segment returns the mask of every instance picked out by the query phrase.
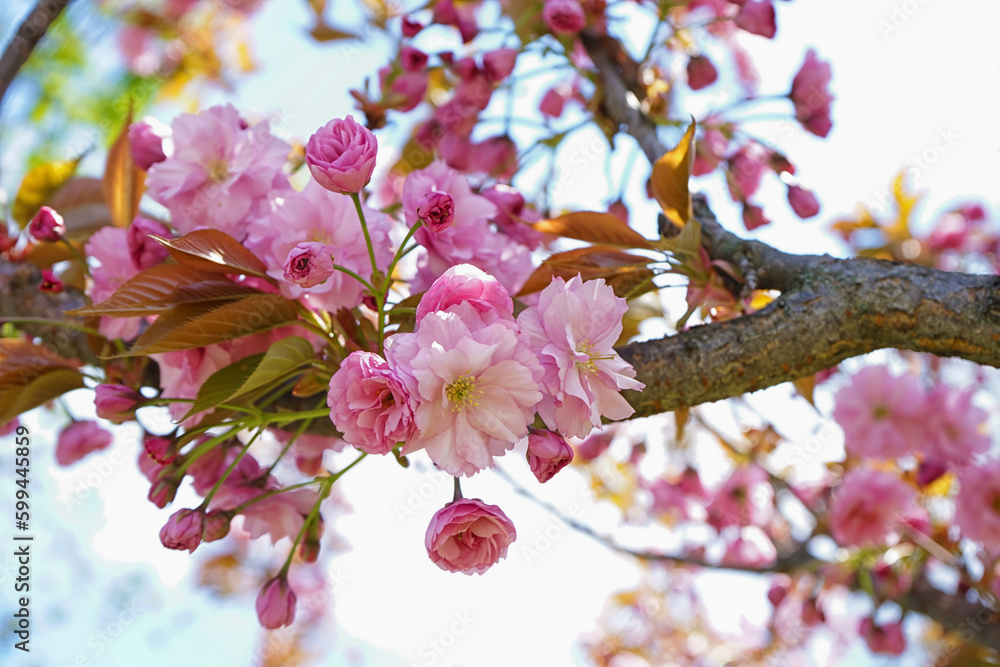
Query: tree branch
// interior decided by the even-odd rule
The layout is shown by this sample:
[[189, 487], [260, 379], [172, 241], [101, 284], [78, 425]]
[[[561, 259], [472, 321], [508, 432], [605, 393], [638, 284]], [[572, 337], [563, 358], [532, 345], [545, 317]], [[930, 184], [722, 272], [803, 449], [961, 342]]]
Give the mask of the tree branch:
[[55, 20], [71, 0], [40, 0], [25, 19], [0, 58], [0, 106], [7, 90], [39, 41], [44, 35]]

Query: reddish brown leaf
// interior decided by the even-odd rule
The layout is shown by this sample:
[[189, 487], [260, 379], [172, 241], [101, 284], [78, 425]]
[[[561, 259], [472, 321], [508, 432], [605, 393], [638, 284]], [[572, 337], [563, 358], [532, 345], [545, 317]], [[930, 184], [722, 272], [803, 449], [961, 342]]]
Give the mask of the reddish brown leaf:
[[174, 259], [179, 263], [189, 267], [214, 273], [251, 275], [266, 278], [266, 265], [234, 238], [223, 232], [212, 229], [204, 229], [192, 232], [178, 239], [166, 239], [154, 237], [167, 248]]
[[53, 369], [35, 377], [25, 384], [0, 390], [0, 424], [4, 423], [25, 412], [48, 402], [72, 390], [84, 387], [83, 376], [75, 370], [65, 367]]
[[132, 112], [130, 108], [121, 132], [109, 150], [103, 180], [103, 195], [111, 214], [112, 223], [118, 227], [124, 227], [131, 223], [139, 209], [139, 202], [144, 191], [145, 181], [145, 172], [135, 166], [128, 136], [128, 129], [132, 122]]
[[590, 246], [552, 255], [535, 271], [518, 294], [520, 296], [544, 289], [556, 276], [567, 280], [579, 274], [584, 281], [602, 278], [613, 288], [616, 294], [621, 297], [633, 297], [656, 288], [651, 279], [656, 275], [648, 268], [649, 258], [624, 252], [616, 248], [605, 246]]
[[652, 248], [650, 242], [612, 213], [581, 211], [565, 214], [553, 219], [539, 221], [533, 225], [536, 230], [553, 235], [585, 241], [592, 243], [635, 248]]

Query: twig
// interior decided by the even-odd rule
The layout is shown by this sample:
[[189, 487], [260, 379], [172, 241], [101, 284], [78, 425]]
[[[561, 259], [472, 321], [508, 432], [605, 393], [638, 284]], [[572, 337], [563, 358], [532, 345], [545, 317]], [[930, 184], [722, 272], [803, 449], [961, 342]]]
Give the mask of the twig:
[[51, 25], [71, 0], [40, 0], [25, 19], [0, 58], [0, 106], [7, 90], [41, 38], [45, 35]]

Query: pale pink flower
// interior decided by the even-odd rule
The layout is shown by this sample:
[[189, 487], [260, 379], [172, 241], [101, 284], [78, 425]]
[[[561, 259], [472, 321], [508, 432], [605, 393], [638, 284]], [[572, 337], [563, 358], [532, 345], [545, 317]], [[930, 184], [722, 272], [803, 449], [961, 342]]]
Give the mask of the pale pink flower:
[[509, 545], [516, 539], [516, 530], [507, 516], [496, 506], [487, 504], [477, 499], [463, 499], [448, 504], [434, 515], [428, 527], [425, 539], [425, 546], [432, 561], [442, 569], [453, 572], [461, 572], [468, 575], [481, 574], [506, 556]]
[[[298, 470], [303, 474], [313, 476], [320, 474], [323, 470], [323, 458], [326, 451], [340, 452], [349, 444], [340, 438], [313, 434], [303, 433], [296, 438], [292, 446], [291, 452]], [[280, 444], [287, 444], [293, 435], [291, 432], [278, 429], [271, 429], [272, 433]]]
[[944, 385], [937, 385], [931, 390], [918, 412], [919, 417], [913, 421], [911, 447], [935, 460], [958, 465], [969, 463], [974, 455], [987, 451], [990, 446], [990, 438], [985, 429], [985, 423], [988, 416], [986, 411], [972, 405], [972, 398], [977, 390], [970, 388], [960, 391]]
[[700, 90], [707, 87], [715, 82], [718, 77], [718, 73], [714, 65], [707, 57], [701, 55], [691, 56], [688, 62], [687, 69], [687, 78], [689, 87], [693, 90]]
[[315, 242], [300, 242], [290, 250], [283, 268], [283, 276], [285, 280], [306, 289], [321, 284], [329, 278], [334, 272], [332, 256], [333, 249], [323, 243]]
[[415, 334], [396, 334], [387, 341], [386, 351], [390, 365], [404, 380], [415, 405], [414, 412], [416, 431], [402, 450], [403, 455], [424, 448], [436, 465], [455, 476], [468, 476], [493, 465], [493, 457], [502, 455], [528, 434], [528, 426], [534, 419], [535, 406], [542, 397], [538, 385], [543, 370], [515, 323], [499, 318], [487, 323], [471, 305], [461, 303], [447, 312], [425, 314]]
[[893, 376], [886, 366], [870, 366], [860, 370], [852, 377], [851, 382], [836, 394], [833, 416], [845, 433], [845, 448], [849, 454], [860, 457], [894, 459], [906, 455], [916, 448], [918, 430], [924, 430], [919, 425], [927, 415], [924, 408], [924, 395], [916, 379], [911, 375]]
[[204, 526], [205, 516], [201, 511], [182, 509], [171, 515], [167, 522], [161, 529], [159, 534], [161, 542], [167, 549], [186, 550], [192, 553], [200, 545]]
[[132, 262], [136, 269], [144, 270], [157, 265], [165, 261], [169, 254], [167, 248], [150, 236], [152, 235], [168, 239], [173, 237], [166, 227], [159, 222], [140, 217], [136, 217], [127, 228], [127, 243]]
[[[202, 347], [150, 355], [159, 365], [162, 395], [167, 398], [195, 398], [202, 385], [214, 372], [228, 365], [233, 361], [229, 346], [224, 344], [215, 344]], [[174, 419], [179, 419], [188, 412], [190, 404], [170, 404], [169, 410]]]
[[955, 501], [955, 523], [966, 537], [982, 543], [990, 553], [1000, 553], [1000, 460], [994, 460], [980, 467], [970, 467], [961, 472], [959, 477], [960, 489]]
[[773, 514], [774, 504], [774, 491], [766, 471], [759, 464], [754, 463], [737, 468], [717, 492], [707, 508], [708, 523], [717, 528], [735, 525], [742, 526], [751, 525], [764, 526], [769, 522]]
[[858, 634], [864, 637], [869, 648], [873, 653], [900, 656], [906, 649], [906, 639], [900, 622], [894, 622], [879, 626], [875, 624], [872, 618], [866, 617], [860, 621], [858, 628]]
[[459, 264], [448, 269], [434, 282], [421, 299], [416, 310], [415, 320], [418, 325], [428, 313], [447, 310], [458, 303], [468, 303], [488, 321], [494, 315], [513, 322], [513, 302], [506, 290], [494, 277], [469, 264]]
[[166, 156], [163, 145], [165, 137], [170, 136], [171, 132], [170, 128], [155, 118], [147, 117], [130, 125], [127, 135], [131, 150], [134, 163], [142, 170], [149, 170], [151, 166], [166, 159]]
[[242, 514], [244, 518], [243, 527], [249, 534], [252, 540], [267, 534], [274, 545], [284, 537], [294, 540], [301, 529], [306, 518], [319, 498], [314, 490], [307, 488], [302, 488], [283, 492], [255, 502], [244, 509]]
[[266, 582], [258, 593], [255, 605], [260, 625], [264, 628], [273, 630], [290, 624], [294, 621], [296, 606], [296, 597], [286, 578], [273, 578]]
[[[127, 240], [128, 233], [125, 229], [108, 226], [93, 234], [85, 246], [85, 254], [100, 263], [91, 269], [92, 284], [89, 293], [93, 303], [99, 303], [107, 299], [124, 283], [138, 274], [139, 270], [133, 262]], [[100, 319], [99, 330], [104, 336], [130, 340], [138, 336], [141, 318], [134, 317], [122, 318], [105, 316]]]
[[[334, 312], [340, 308], [353, 308], [361, 303], [364, 287], [355, 279], [336, 269], [325, 282], [307, 288], [284, 281], [284, 266], [291, 252], [300, 242], [324, 243], [333, 256], [332, 263], [351, 270], [367, 280], [373, 275], [370, 258], [358, 215], [350, 198], [335, 194], [310, 181], [301, 193], [292, 191], [272, 201], [272, 211], [267, 217], [256, 220], [251, 224], [246, 244], [267, 265], [267, 274], [279, 281], [282, 294], [293, 299], [302, 298], [312, 306]], [[379, 269], [386, 270], [393, 256], [389, 235], [390, 221], [383, 213], [364, 207], [367, 224]]]
[[289, 188], [283, 168], [291, 146], [271, 134], [266, 121], [249, 127], [232, 105], [209, 107], [196, 115], [182, 113], [172, 124], [173, 154], [150, 167], [147, 184], [150, 197], [171, 211], [171, 225], [182, 234], [198, 228], [211, 227], [221, 230], [238, 239], [243, 239], [248, 218], [260, 214], [266, 205], [269, 193], [274, 189]]
[[571, 463], [573, 458], [573, 449], [560, 434], [545, 430], [531, 429], [528, 438], [528, 446], [526, 454], [530, 469], [540, 483], [545, 483], [563, 468]]
[[561, 35], [573, 35], [581, 31], [586, 26], [586, 13], [578, 0], [545, 0], [542, 16], [549, 28], [555, 33]]
[[829, 64], [819, 61], [814, 50], [810, 49], [807, 53], [804, 63], [793, 79], [792, 88], [789, 96], [796, 107], [796, 117], [806, 130], [820, 137], [826, 137], [832, 126], [830, 116], [833, 97], [827, 90], [832, 77], [832, 72]]
[[593, 427], [600, 427], [602, 416], [612, 420], [620, 420], [629, 417], [635, 411], [620, 394], [621, 389], [640, 390], [645, 386], [634, 379], [636, 371], [616, 353], [614, 347], [622, 331], [622, 318], [628, 307], [625, 300], [616, 296], [612, 288], [600, 279], [585, 282], [578, 275], [567, 282], [557, 276], [540, 294], [538, 304], [525, 309], [516, 320], [528, 335], [532, 349], [537, 355], [545, 371], [543, 386], [545, 395], [537, 409], [548, 427], [567, 436], [585, 437]]
[[63, 238], [66, 232], [66, 227], [62, 216], [53, 209], [47, 206], [42, 206], [29, 223], [28, 230], [29, 234], [37, 241], [56, 242]]
[[914, 491], [895, 475], [870, 469], [855, 469], [845, 474], [834, 494], [829, 519], [832, 535], [841, 545], [877, 545], [892, 529], [913, 502]]
[[576, 446], [575, 452], [577, 461], [585, 463], [594, 460], [610, 447], [615, 435], [613, 425], [607, 429], [599, 430], [594, 432]]
[[428, 85], [428, 74], [424, 71], [413, 72], [394, 70], [389, 67], [383, 67], [378, 71], [381, 88], [383, 92], [381, 104], [385, 109], [392, 109], [404, 112], [410, 111], [423, 101]]
[[740, 28], [748, 32], [768, 38], [773, 38], [776, 33], [776, 21], [775, 10], [770, 0], [747, 0], [742, 6], [735, 19], [735, 24]]
[[792, 185], [788, 187], [787, 196], [788, 201], [795, 214], [800, 218], [807, 219], [818, 214], [820, 209], [819, 203], [814, 193], [798, 186]]
[[93, 421], [78, 421], [70, 424], [60, 432], [55, 449], [55, 457], [58, 464], [62, 466], [67, 466], [83, 458], [92, 452], [107, 448], [112, 442], [112, 435]]
[[359, 193], [369, 182], [374, 169], [377, 155], [377, 140], [372, 132], [355, 121], [349, 114], [345, 119], [333, 119], [314, 133], [307, 142], [305, 153], [305, 160], [316, 182], [332, 192], [342, 194]]
[[727, 543], [725, 552], [721, 561], [721, 565], [734, 567], [763, 568], [773, 565], [777, 558], [777, 553], [773, 543], [761, 529], [753, 526], [743, 528], [738, 536], [732, 541]]
[[100, 384], [95, 389], [95, 405], [97, 416], [117, 424], [134, 418], [137, 404], [145, 399], [137, 392], [127, 386], [110, 384]]
[[331, 379], [327, 403], [331, 410], [331, 419], [346, 441], [362, 451], [372, 454], [388, 454], [398, 442], [408, 440], [412, 435], [414, 423], [413, 409], [410, 397], [402, 381], [390, 368], [387, 362], [377, 354], [361, 351], [355, 351], [342, 361], [340, 367]]

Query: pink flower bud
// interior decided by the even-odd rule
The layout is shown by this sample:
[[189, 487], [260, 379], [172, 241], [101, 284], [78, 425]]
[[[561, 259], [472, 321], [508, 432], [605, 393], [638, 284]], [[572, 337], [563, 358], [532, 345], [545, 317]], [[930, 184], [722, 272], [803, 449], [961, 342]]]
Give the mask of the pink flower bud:
[[283, 268], [283, 277], [287, 281], [305, 288], [309, 288], [324, 282], [334, 273], [331, 247], [323, 243], [315, 242], [300, 242], [289, 253]]
[[407, 72], [422, 72], [425, 68], [427, 64], [428, 58], [427, 54], [413, 47], [407, 46], [401, 47], [399, 58], [403, 70]]
[[161, 465], [167, 465], [173, 462], [177, 455], [176, 439], [157, 436], [149, 436], [144, 439], [144, 447], [147, 457]]
[[531, 470], [540, 483], [545, 483], [573, 460], [573, 449], [561, 435], [552, 431], [531, 429], [528, 440], [527, 459]]
[[572, 97], [572, 89], [567, 83], [560, 83], [547, 91], [540, 102], [539, 111], [545, 116], [552, 118], [557, 118], [562, 115], [566, 102]]
[[170, 135], [170, 129], [154, 119], [148, 118], [132, 124], [128, 131], [128, 139], [131, 149], [134, 163], [141, 169], [148, 171], [152, 165], [164, 161], [166, 157], [163, 147], [163, 137]]
[[613, 439], [613, 434], [602, 430], [593, 434], [588, 437], [576, 447], [576, 456], [579, 461], [586, 462], [592, 461], [602, 454], [610, 445]]
[[819, 61], [814, 50], [810, 49], [802, 66], [793, 79], [791, 91], [789, 95], [796, 108], [796, 117], [806, 130], [820, 137], [826, 137], [832, 127], [830, 106], [833, 100], [827, 89], [832, 77], [830, 65]]
[[165, 508], [174, 499], [179, 483], [171, 477], [165, 477], [153, 482], [147, 498], [155, 505], [161, 509]]
[[748, 203], [744, 203], [742, 215], [745, 226], [748, 231], [770, 224], [771, 221], [765, 216], [762, 208]]
[[417, 206], [417, 214], [423, 221], [430, 232], [439, 232], [451, 226], [455, 216], [455, 203], [453, 197], [448, 193], [437, 191], [431, 191], [423, 196]]
[[876, 626], [872, 618], [865, 618], [860, 621], [858, 628], [858, 634], [864, 637], [869, 648], [873, 653], [891, 655], [900, 655], [905, 651], [906, 641], [900, 622], [895, 622], [880, 626]]
[[293, 622], [295, 617], [296, 597], [286, 579], [282, 577], [272, 579], [266, 582], [260, 590], [256, 600], [256, 610], [261, 626], [267, 629], [276, 629], [280, 627], [289, 625]]
[[139, 393], [126, 386], [110, 384], [100, 384], [95, 389], [95, 404], [97, 416], [117, 424], [133, 419], [137, 404], [144, 399]]
[[813, 193], [798, 186], [792, 185], [788, 189], [787, 196], [789, 203], [796, 215], [803, 219], [809, 218], [818, 214], [820, 209], [819, 202]]
[[556, 34], [569, 35], [574, 35], [580, 32], [586, 25], [586, 15], [583, 8], [577, 0], [546, 0], [543, 11], [543, 18], [548, 27]]
[[692, 90], [700, 90], [714, 83], [717, 79], [718, 73], [712, 62], [706, 57], [698, 55], [690, 58], [687, 67], [687, 74], [688, 84]]
[[171, 238], [169, 230], [162, 223], [137, 216], [127, 228], [127, 242], [130, 256], [136, 269], [143, 270], [161, 264], [169, 255], [168, 249], [149, 235], [153, 235], [163, 238]]
[[320, 516], [307, 529], [300, 546], [299, 555], [302, 561], [306, 563], [315, 563], [318, 559], [321, 546], [320, 538], [323, 532], [323, 521]]
[[415, 20], [408, 16], [404, 16], [402, 20], [402, 32], [403, 36], [408, 38], [413, 37], [417, 34], [424, 28], [423, 24]]
[[194, 551], [199, 546], [204, 528], [205, 517], [201, 511], [182, 509], [171, 515], [167, 522], [161, 529], [159, 534], [162, 545], [169, 549]]
[[474, 573], [481, 574], [507, 555], [508, 546], [516, 539], [516, 532], [512, 523], [498, 507], [486, 504], [477, 499], [461, 499], [448, 504], [433, 516], [425, 537], [425, 546], [432, 561], [442, 569], [453, 572], [460, 572], [470, 575]]
[[483, 55], [483, 69], [488, 81], [495, 84], [501, 82], [508, 77], [514, 68], [518, 54], [518, 50], [510, 48], [503, 48], [488, 52]]
[[107, 448], [112, 442], [112, 435], [93, 421], [78, 421], [67, 426], [60, 434], [57, 441], [55, 456], [59, 465], [67, 466], [81, 459], [92, 452]]
[[375, 166], [377, 154], [377, 139], [371, 131], [357, 123], [349, 114], [345, 119], [333, 119], [314, 133], [307, 142], [305, 160], [315, 180], [321, 185], [332, 192], [344, 194], [358, 193], [368, 184]]
[[63, 218], [53, 209], [47, 206], [42, 206], [30, 222], [28, 228], [28, 232], [35, 240], [39, 241], [56, 242], [63, 238], [66, 232], [66, 228]]
[[202, 539], [207, 543], [219, 540], [225, 537], [229, 532], [230, 528], [231, 516], [229, 512], [224, 510], [213, 510], [207, 514], [205, 518]]
[[64, 284], [55, 275], [51, 269], [44, 269], [42, 272], [42, 279], [39, 285], [39, 289], [42, 291], [54, 293], [61, 293], [64, 289]]
[[737, 27], [753, 34], [759, 35], [769, 39], [774, 37], [776, 33], [776, 20], [775, 9], [769, 0], [748, 0], [742, 7], [735, 20]]

